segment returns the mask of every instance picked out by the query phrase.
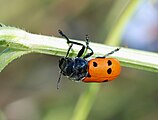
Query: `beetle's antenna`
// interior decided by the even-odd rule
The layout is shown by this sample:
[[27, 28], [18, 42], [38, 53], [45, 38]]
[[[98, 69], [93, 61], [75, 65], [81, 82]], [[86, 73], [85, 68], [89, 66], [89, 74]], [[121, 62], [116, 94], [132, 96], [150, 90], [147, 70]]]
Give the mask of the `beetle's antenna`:
[[61, 80], [62, 73], [62, 69], [59, 74], [59, 78], [57, 82], [57, 89], [59, 89], [59, 84]]

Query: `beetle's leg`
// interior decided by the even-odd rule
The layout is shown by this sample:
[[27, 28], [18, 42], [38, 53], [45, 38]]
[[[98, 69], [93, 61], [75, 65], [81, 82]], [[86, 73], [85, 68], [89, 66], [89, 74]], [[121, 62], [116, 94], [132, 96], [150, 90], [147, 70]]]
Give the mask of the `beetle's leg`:
[[64, 37], [67, 41], [68, 44], [70, 40], [69, 39], [61, 30], [58, 30], [59, 34]]
[[106, 57], [120, 50], [120, 48], [116, 48], [116, 49], [103, 56], [104, 57]]
[[69, 48], [65, 57], [67, 57], [68, 56], [71, 49], [73, 45], [72, 43], [69, 47]]
[[116, 48], [116, 49], [103, 56], [95, 57], [98, 58], [105, 58], [114, 53], [120, 50], [120, 48]]
[[89, 38], [87, 34], [86, 36], [86, 49], [88, 49], [92, 52], [86, 54], [83, 58], [84, 59], [89, 57], [93, 55], [94, 54], [93, 50], [89, 47]]
[[[84, 47], [86, 46], [82, 44], [74, 41], [70, 41], [68, 37], [60, 30], [58, 30], [59, 34], [64, 37], [67, 41], [68, 45], [70, 43], [82, 46], [81, 50], [79, 51], [77, 57], [81, 57], [82, 56], [84, 52], [86, 47]], [[70, 47], [70, 49], [71, 49], [71, 48]], [[70, 50], [69, 49], [69, 51], [70, 51]]]

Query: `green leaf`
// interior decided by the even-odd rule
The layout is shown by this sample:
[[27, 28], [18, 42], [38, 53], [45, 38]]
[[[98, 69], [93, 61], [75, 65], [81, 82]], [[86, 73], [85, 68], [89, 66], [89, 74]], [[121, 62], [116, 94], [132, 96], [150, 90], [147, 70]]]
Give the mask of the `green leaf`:
[[5, 50], [0, 53], [0, 72], [11, 62], [17, 58], [21, 57], [22, 55], [30, 53], [29, 51], [19, 51], [8, 48], [5, 49]]

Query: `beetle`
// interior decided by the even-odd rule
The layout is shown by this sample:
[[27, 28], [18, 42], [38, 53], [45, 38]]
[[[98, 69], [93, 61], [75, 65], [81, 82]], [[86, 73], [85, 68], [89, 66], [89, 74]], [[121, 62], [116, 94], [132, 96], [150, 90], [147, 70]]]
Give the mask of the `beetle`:
[[[103, 82], [107, 82], [115, 79], [120, 74], [121, 70], [120, 62], [117, 59], [113, 58], [106, 58], [110, 55], [120, 50], [120, 48], [117, 48], [109, 53], [103, 56], [90, 59], [91, 60], [87, 60], [87, 58], [91, 57], [94, 53], [91, 47], [89, 46], [88, 35], [86, 35], [86, 47], [84, 44], [74, 41], [70, 41], [68, 37], [60, 30], [58, 30], [59, 34], [66, 39], [68, 44], [72, 44], [69, 47], [65, 57], [62, 57], [59, 61], [59, 65], [60, 71], [59, 78], [57, 82], [57, 89], [59, 88], [59, 84], [61, 77], [61, 75], [63, 75], [69, 78], [69, 79], [78, 82], [76, 81], [89, 82], [99, 82], [97, 83]], [[69, 53], [72, 48], [73, 44], [75, 44], [81, 46], [83, 46], [82, 47], [75, 58], [68, 57], [69, 55]], [[83, 53], [88, 49], [90, 52], [86, 54], [82, 57]]]

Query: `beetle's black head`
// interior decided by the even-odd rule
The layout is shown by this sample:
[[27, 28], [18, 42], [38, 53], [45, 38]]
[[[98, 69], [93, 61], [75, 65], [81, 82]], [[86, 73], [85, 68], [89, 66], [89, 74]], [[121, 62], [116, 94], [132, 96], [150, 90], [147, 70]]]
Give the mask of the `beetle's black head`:
[[64, 72], [69, 64], [70, 63], [73, 61], [71, 58], [64, 57], [60, 59], [59, 62], [59, 67], [61, 70], [64, 76]]

